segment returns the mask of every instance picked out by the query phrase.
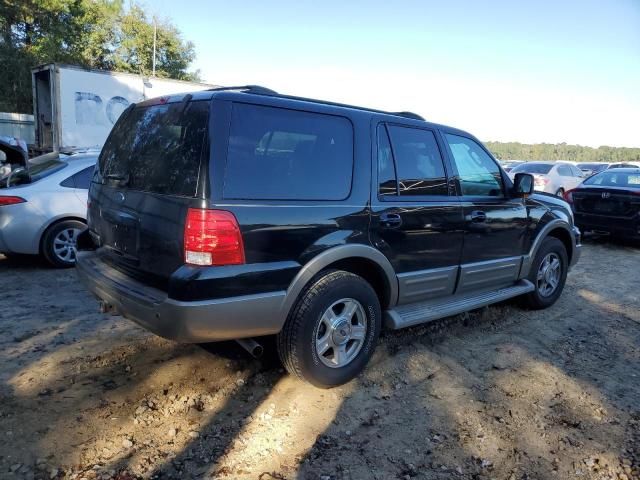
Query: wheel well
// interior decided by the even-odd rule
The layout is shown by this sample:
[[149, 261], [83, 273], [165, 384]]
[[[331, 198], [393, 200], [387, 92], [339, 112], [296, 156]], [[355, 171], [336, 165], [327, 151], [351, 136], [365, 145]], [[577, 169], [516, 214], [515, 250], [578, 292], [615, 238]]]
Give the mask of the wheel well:
[[80, 222], [86, 225], [86, 219], [80, 217], [72, 216], [68, 216], [70, 217], [65, 217], [57, 219], [49, 224], [42, 232], [40, 236], [39, 245], [39, 250], [42, 255], [43, 249], [43, 242], [46, 235], [48, 231], [58, 224], [62, 222], [71, 220]]
[[325, 269], [337, 269], [351, 272], [364, 278], [372, 287], [376, 293], [380, 302], [381, 307], [384, 309], [389, 305], [390, 297], [390, 288], [387, 277], [382, 268], [373, 261], [360, 257], [353, 257], [340, 260], [326, 266]]
[[549, 232], [548, 236], [556, 238], [561, 241], [564, 245], [566, 249], [568, 257], [570, 263], [573, 254], [573, 250], [572, 239], [569, 233], [565, 229], [561, 228], [556, 228]]

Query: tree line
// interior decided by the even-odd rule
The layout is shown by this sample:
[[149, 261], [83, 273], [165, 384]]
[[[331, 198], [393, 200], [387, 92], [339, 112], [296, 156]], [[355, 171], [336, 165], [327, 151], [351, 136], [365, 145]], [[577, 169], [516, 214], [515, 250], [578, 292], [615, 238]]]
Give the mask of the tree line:
[[602, 146], [595, 148], [577, 145], [569, 145], [565, 143], [557, 144], [525, 144], [514, 142], [484, 142], [487, 147], [497, 159], [504, 160], [561, 160], [581, 162], [598, 162], [619, 163], [631, 161], [640, 161], [640, 148]]
[[184, 40], [179, 30], [168, 20], [155, 21], [134, 1], [127, 2], [126, 9], [122, 0], [1, 0], [0, 5], [0, 111], [27, 113], [32, 112], [31, 68], [38, 65], [55, 62], [79, 65], [83, 67], [150, 75], [152, 71], [153, 53], [154, 23], [156, 27], [156, 76], [185, 80], [198, 80], [198, 72], [189, 72], [189, 66], [195, 58], [195, 48], [192, 42]]

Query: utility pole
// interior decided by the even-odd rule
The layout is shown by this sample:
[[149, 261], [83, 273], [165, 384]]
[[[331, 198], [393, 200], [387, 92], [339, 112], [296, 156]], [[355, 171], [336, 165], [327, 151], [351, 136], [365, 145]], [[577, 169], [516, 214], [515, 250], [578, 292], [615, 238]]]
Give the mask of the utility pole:
[[155, 16], [154, 16], [153, 20], [154, 26], [153, 48], [152, 69], [152, 76], [154, 76], [155, 78], [156, 62], [156, 52], [157, 30], [157, 24]]

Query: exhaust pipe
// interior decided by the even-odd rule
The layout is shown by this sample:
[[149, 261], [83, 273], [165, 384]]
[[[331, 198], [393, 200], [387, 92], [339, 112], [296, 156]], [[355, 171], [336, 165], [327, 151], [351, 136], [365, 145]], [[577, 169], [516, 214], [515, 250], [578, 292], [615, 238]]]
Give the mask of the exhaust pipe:
[[259, 359], [263, 354], [264, 350], [263, 346], [254, 340], [250, 338], [246, 339], [237, 339], [236, 342], [250, 354], [253, 358]]
[[112, 306], [106, 302], [102, 300], [100, 300], [99, 303], [99, 309], [100, 313], [106, 313], [112, 310]]

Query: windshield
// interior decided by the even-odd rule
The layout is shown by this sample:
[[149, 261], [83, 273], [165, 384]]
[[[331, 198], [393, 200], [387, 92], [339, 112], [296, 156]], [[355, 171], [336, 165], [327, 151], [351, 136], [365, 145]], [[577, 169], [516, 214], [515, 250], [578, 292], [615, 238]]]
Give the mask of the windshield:
[[137, 107], [121, 116], [109, 137], [99, 157], [97, 182], [116, 182], [118, 186], [141, 191], [184, 196], [195, 196], [199, 173], [201, 156], [208, 123], [209, 101], [188, 101], [176, 103]]
[[548, 174], [554, 165], [549, 164], [537, 163], [526, 163], [518, 166], [511, 170], [511, 173], [519, 173], [542, 174]]
[[583, 182], [586, 185], [596, 185], [606, 187], [631, 187], [640, 188], [640, 171], [635, 172], [607, 171], [591, 177]]

